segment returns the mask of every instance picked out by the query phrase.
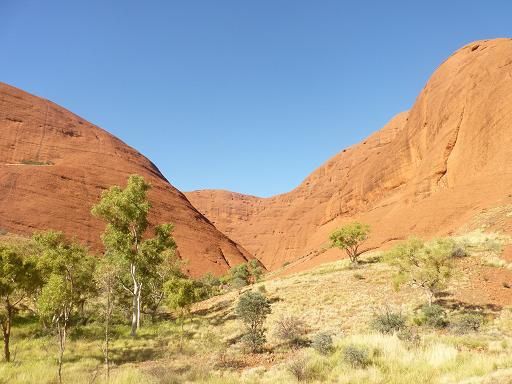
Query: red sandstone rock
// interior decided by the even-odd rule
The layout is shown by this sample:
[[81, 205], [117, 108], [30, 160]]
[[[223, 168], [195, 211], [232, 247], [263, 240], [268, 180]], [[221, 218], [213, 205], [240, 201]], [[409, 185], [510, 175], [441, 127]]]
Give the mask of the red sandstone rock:
[[258, 258], [270, 269], [276, 269], [287, 261], [303, 259], [296, 269], [303, 269], [340, 256], [339, 250], [324, 250], [329, 232], [343, 223], [355, 219], [369, 223], [374, 230], [368, 247], [378, 247], [412, 235], [431, 236], [453, 233], [484, 209], [512, 204], [512, 39], [498, 39], [471, 43], [457, 51], [437, 69], [419, 96], [411, 110], [397, 115], [385, 127], [362, 142], [339, 153], [305, 179], [303, 183], [291, 192], [269, 198], [260, 198], [216, 190], [196, 191], [186, 194], [192, 203], [221, 230]]
[[175, 235], [180, 256], [189, 261], [187, 268], [192, 275], [201, 275], [209, 271], [219, 274], [225, 272], [229, 266], [245, 261], [250, 256], [244, 249], [221, 233], [201, 214], [190, 203], [184, 195], [169, 183], [149, 160], [117, 138], [53, 103], [0, 82], [0, 228], [19, 234], [29, 234], [37, 230], [54, 229], [63, 231], [97, 249], [101, 249], [100, 234], [104, 228], [104, 223], [90, 215], [91, 206], [99, 200], [102, 190], [112, 185], [124, 185], [129, 174], [140, 174], [153, 185], [149, 195], [153, 207], [150, 219], [152, 224], [170, 222], [175, 224]]

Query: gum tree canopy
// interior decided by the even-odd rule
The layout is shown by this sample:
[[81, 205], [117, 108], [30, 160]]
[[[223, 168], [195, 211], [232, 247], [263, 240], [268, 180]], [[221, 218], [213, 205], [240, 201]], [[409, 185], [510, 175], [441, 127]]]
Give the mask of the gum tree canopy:
[[100, 202], [92, 208], [92, 213], [106, 221], [107, 225], [102, 237], [105, 249], [106, 257], [121, 266], [126, 273], [121, 275], [119, 280], [122, 286], [130, 295], [132, 299], [132, 326], [131, 333], [134, 337], [140, 325], [142, 293], [144, 281], [157, 275], [159, 266], [164, 262], [166, 256], [170, 257], [176, 247], [172, 234], [173, 226], [169, 224], [163, 224], [156, 227], [154, 238], [144, 239], [144, 235], [148, 228], [148, 216], [151, 206], [147, 198], [147, 192], [151, 186], [140, 175], [131, 175], [125, 188], [114, 186], [103, 192]]

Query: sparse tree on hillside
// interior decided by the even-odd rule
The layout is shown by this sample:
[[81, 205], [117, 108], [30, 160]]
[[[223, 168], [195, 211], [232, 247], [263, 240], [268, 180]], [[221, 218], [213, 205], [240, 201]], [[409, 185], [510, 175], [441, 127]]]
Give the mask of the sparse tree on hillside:
[[201, 298], [201, 291], [198, 283], [191, 279], [180, 277], [174, 277], [165, 282], [164, 289], [167, 305], [172, 310], [176, 312], [181, 325], [180, 342], [179, 347], [181, 351], [183, 345], [184, 325], [185, 319], [190, 315], [191, 305]]
[[182, 271], [182, 261], [177, 258], [174, 252], [174, 249], [164, 252], [162, 259], [162, 263], [155, 268], [152, 274], [147, 275], [143, 277], [143, 285], [146, 289], [142, 292], [143, 308], [144, 313], [149, 313], [153, 322], [155, 322], [158, 314], [158, 311], [162, 303], [165, 299], [165, 293], [164, 284], [169, 280], [176, 278], [185, 278], [186, 276]]
[[4, 349], [4, 357], [7, 362], [11, 361], [10, 346], [10, 339], [13, 319], [14, 315], [18, 309], [18, 305], [26, 298], [33, 293], [40, 287], [41, 281], [39, 272], [36, 267], [35, 263], [29, 259], [26, 251], [21, 246], [8, 242], [2, 242], [0, 245], [0, 298], [1, 302], [0, 313], [0, 324], [3, 333]]
[[239, 289], [248, 285], [249, 283], [250, 274], [247, 263], [243, 263], [230, 268], [229, 273], [229, 285], [234, 288], [238, 288]]
[[154, 237], [146, 240], [142, 239], [148, 227], [148, 221], [147, 217], [150, 209], [150, 204], [146, 195], [151, 186], [141, 176], [131, 175], [128, 180], [126, 188], [122, 189], [118, 186], [114, 186], [103, 192], [101, 200], [91, 211], [96, 216], [100, 217], [107, 222], [107, 226], [102, 236], [106, 254], [115, 259], [126, 273], [120, 277], [120, 282], [123, 288], [129, 293], [132, 303], [132, 311], [131, 333], [134, 337], [140, 325], [142, 302], [142, 291], [145, 279], [155, 276], [159, 267], [168, 253], [176, 248], [172, 234], [173, 226], [169, 224], [163, 224], [156, 227]]
[[360, 249], [361, 244], [367, 239], [370, 232], [370, 228], [368, 225], [357, 222], [352, 222], [332, 232], [330, 236], [331, 247], [336, 247], [344, 250], [352, 263], [358, 263], [358, 258], [364, 251]]
[[394, 279], [394, 284], [398, 289], [403, 283], [423, 290], [427, 298], [429, 306], [431, 306], [434, 298], [437, 293], [445, 289], [452, 275], [453, 265], [453, 252], [455, 248], [455, 243], [449, 239], [439, 239], [426, 243], [422, 240], [414, 238], [396, 246], [385, 254], [385, 260], [394, 266], [398, 267], [398, 271]]
[[56, 328], [59, 346], [58, 367], [58, 374], [59, 382], [62, 382], [62, 371], [63, 355], [65, 350], [68, 330], [72, 314], [78, 306], [83, 304], [84, 300], [95, 291], [95, 287], [93, 278], [96, 260], [90, 256], [84, 247], [67, 241], [62, 233], [50, 231], [45, 233], [37, 234], [34, 238], [39, 250], [38, 266], [42, 272], [44, 284], [37, 303], [38, 310], [42, 318], [50, 322]]
[[236, 265], [229, 270], [227, 278], [228, 282], [231, 287], [240, 289], [250, 284], [258, 282], [261, 278], [264, 272], [260, 262], [255, 259], [253, 259], [248, 262]]
[[269, 301], [265, 296], [258, 292], [248, 291], [241, 296], [235, 309], [235, 313], [245, 325], [246, 329], [246, 333], [243, 339], [245, 343], [249, 346], [252, 352], [258, 352], [266, 340], [265, 333], [265, 329], [263, 325], [266, 318], [271, 312], [271, 306]]
[[260, 262], [256, 259], [252, 259], [247, 263], [249, 268], [250, 278], [250, 282], [253, 283], [259, 282], [264, 272]]

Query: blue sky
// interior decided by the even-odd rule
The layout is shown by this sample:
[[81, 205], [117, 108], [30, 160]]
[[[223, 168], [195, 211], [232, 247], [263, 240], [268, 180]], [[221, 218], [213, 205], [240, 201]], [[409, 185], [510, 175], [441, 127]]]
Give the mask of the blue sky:
[[261, 196], [268, 196], [293, 189], [312, 171], [333, 155], [383, 126], [395, 114], [409, 108], [435, 68], [455, 50], [473, 40], [497, 37], [512, 37], [512, 1], [459, 0], [401, 1], [257, 0], [107, 1], [103, 0], [57, 1], [0, 0], [0, 45], [3, 53], [0, 62], [0, 80], [54, 101], [116, 135], [151, 159], [174, 185], [184, 191], [206, 188], [226, 189]]

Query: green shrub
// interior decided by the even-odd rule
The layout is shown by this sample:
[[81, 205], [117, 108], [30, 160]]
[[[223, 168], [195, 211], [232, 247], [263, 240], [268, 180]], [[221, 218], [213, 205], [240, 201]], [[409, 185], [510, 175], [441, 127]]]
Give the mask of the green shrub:
[[420, 310], [420, 316], [417, 320], [418, 325], [424, 325], [435, 328], [442, 328], [448, 325], [445, 309], [439, 305], [434, 304], [432, 305], [424, 304]]
[[266, 297], [260, 293], [250, 291], [245, 293], [241, 296], [235, 309], [235, 313], [244, 324], [246, 332], [242, 340], [251, 350], [253, 352], [258, 352], [266, 341], [263, 325], [267, 315], [271, 313], [270, 303]]
[[406, 318], [399, 312], [394, 312], [386, 308], [384, 312], [375, 315], [370, 325], [372, 329], [380, 333], [385, 334], [391, 334], [399, 331], [406, 326]]
[[203, 286], [206, 293], [207, 298], [220, 294], [220, 292], [221, 280], [210, 272], [209, 272], [199, 279], [199, 283]]
[[368, 349], [364, 347], [355, 345], [350, 345], [345, 347], [343, 351], [343, 360], [354, 368], [365, 368], [371, 364], [371, 360], [369, 354]]
[[471, 332], [476, 332], [480, 329], [483, 324], [483, 320], [484, 320], [482, 315], [477, 313], [465, 313], [460, 315], [454, 320], [453, 324], [453, 328], [456, 333], [463, 334]]
[[250, 352], [254, 353], [261, 352], [262, 348], [266, 341], [265, 329], [248, 329], [246, 333], [242, 336], [241, 341], [249, 350]]
[[419, 345], [421, 341], [421, 337], [419, 335], [413, 328], [409, 327], [406, 327], [401, 329], [397, 332], [397, 336], [401, 341], [411, 344], [409, 345], [417, 346]]
[[323, 355], [327, 355], [334, 350], [333, 342], [331, 334], [326, 332], [320, 332], [313, 336], [312, 340], [311, 345], [317, 352]]
[[234, 289], [239, 289], [244, 287], [248, 285], [249, 283], [244, 279], [239, 277], [235, 277], [229, 281], [229, 286]]
[[358, 222], [351, 222], [331, 233], [329, 238], [331, 243], [331, 247], [339, 248], [344, 250], [349, 258], [352, 264], [358, 263], [358, 257], [364, 252], [360, 247], [363, 242], [368, 238], [370, 231], [370, 227], [366, 224], [362, 224]]
[[228, 274], [221, 279], [221, 281], [225, 281], [231, 288], [238, 289], [242, 288], [250, 284], [260, 281], [264, 271], [261, 264], [258, 260], [254, 259], [246, 263], [240, 264], [233, 267], [229, 270]]

